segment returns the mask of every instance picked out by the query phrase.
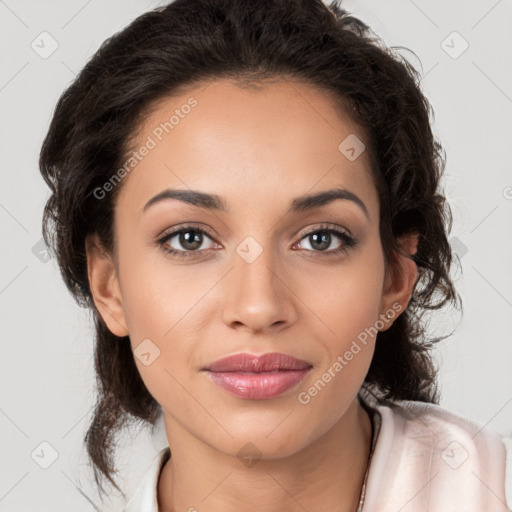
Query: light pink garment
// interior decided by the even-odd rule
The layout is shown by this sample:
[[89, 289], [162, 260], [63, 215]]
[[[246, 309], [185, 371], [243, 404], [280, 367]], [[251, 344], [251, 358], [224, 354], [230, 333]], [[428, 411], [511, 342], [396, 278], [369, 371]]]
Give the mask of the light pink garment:
[[[363, 512], [510, 512], [512, 508], [512, 439], [499, 436], [495, 433], [438, 406], [414, 401], [377, 402], [365, 394], [363, 398], [367, 404], [381, 414], [381, 425], [369, 471]], [[159, 512], [157, 506], [157, 485], [160, 472], [169, 455], [169, 447], [160, 451], [123, 512]]]
[[[400, 401], [376, 406], [382, 417], [382, 427], [375, 450], [368, 478], [364, 512], [416, 512], [420, 511], [445, 512], [507, 512], [511, 509], [512, 473], [511, 460], [506, 461], [507, 446], [510, 450], [510, 439], [503, 438], [473, 422], [433, 404], [409, 401]], [[507, 506], [506, 487], [509, 494]]]

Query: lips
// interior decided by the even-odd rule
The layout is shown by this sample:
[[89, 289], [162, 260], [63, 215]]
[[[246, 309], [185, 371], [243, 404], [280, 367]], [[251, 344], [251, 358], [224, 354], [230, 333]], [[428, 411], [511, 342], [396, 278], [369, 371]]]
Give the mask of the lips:
[[202, 369], [210, 379], [214, 383], [224, 390], [239, 398], [253, 400], [262, 400], [274, 398], [293, 388], [302, 381], [312, 368], [311, 363], [282, 353], [269, 353], [259, 356], [243, 353], [233, 355], [219, 360]]
[[252, 373], [283, 371], [286, 370], [305, 370], [313, 365], [305, 360], [295, 358], [286, 354], [278, 353], [269, 353], [258, 356], [245, 353], [239, 353], [216, 361], [202, 369], [213, 372], [254, 372]]

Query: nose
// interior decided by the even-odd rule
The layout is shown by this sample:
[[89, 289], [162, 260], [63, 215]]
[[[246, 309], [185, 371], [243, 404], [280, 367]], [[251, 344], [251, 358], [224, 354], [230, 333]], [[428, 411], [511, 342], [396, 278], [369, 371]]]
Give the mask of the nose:
[[[269, 249], [265, 249], [252, 261], [242, 251], [233, 253], [233, 268], [223, 282], [224, 289], [223, 320], [230, 328], [244, 329], [253, 333], [273, 333], [286, 328], [293, 324], [297, 317], [297, 310], [289, 274], [285, 270], [284, 265], [278, 262], [278, 256]], [[249, 249], [254, 251], [254, 246]]]

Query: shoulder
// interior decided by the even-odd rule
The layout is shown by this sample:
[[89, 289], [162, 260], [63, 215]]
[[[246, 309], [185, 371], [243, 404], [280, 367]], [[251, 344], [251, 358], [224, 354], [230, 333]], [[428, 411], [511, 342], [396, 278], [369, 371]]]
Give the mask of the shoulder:
[[[449, 447], [449, 443], [457, 443], [461, 458], [464, 450], [471, 451], [476, 450], [481, 462], [485, 462], [486, 456], [495, 454], [495, 450], [504, 453], [503, 443], [500, 436], [496, 433], [475, 422], [435, 404], [404, 400], [395, 402], [385, 401], [377, 405], [377, 409], [387, 419], [388, 427], [392, 428], [396, 436], [408, 436], [429, 438], [433, 447], [443, 451]], [[453, 445], [452, 450], [458, 450]]]
[[154, 459], [142, 480], [122, 511], [125, 512], [158, 512], [157, 490], [159, 477], [164, 465], [170, 457], [170, 448], [165, 446]]
[[507, 492], [511, 492], [510, 456], [507, 464], [507, 440], [482, 425], [434, 404], [411, 401], [381, 401], [374, 402], [371, 406], [378, 412], [381, 419], [381, 426], [370, 468], [367, 495], [369, 502], [381, 495], [386, 497], [388, 509], [369, 506], [368, 510], [432, 510], [437, 512], [451, 510], [508, 512], [511, 507], [511, 495], [507, 506]]

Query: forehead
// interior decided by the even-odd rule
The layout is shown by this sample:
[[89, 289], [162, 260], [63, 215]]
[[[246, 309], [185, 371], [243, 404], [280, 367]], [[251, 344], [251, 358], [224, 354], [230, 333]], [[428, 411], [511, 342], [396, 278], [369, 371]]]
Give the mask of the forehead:
[[378, 198], [371, 174], [365, 134], [345, 113], [336, 107], [332, 96], [308, 84], [283, 80], [247, 87], [239, 87], [233, 80], [220, 79], [194, 86], [161, 100], [152, 107], [132, 141], [130, 155], [135, 152], [137, 156], [124, 179], [119, 202], [127, 202], [140, 211], [147, 200], [167, 188], [191, 189], [205, 191], [225, 198], [227, 203], [235, 208], [279, 203], [288, 198], [342, 186], [363, 198], [371, 217], [377, 217]]

